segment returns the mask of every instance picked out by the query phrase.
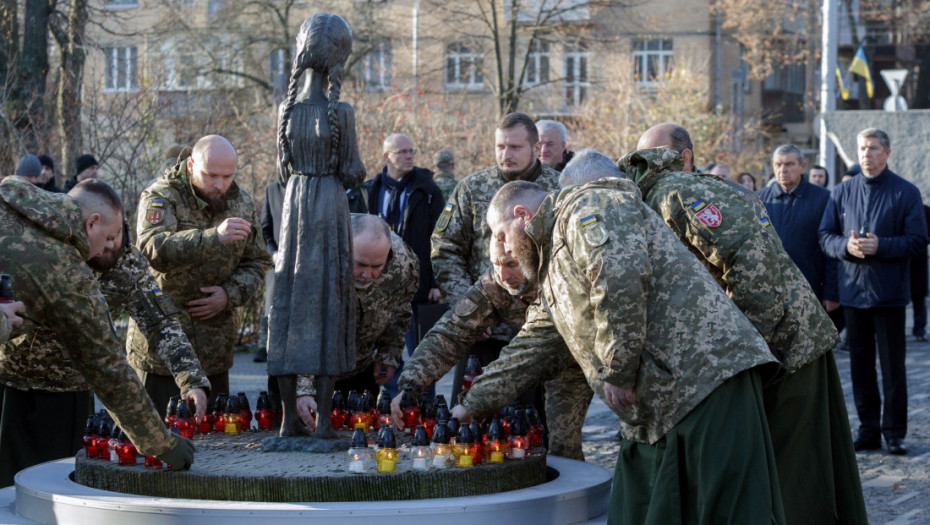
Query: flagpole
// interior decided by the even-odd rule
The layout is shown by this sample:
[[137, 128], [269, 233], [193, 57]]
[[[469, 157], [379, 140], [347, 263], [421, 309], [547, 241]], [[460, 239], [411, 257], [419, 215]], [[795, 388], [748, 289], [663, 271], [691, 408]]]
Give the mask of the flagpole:
[[[836, 0], [823, 0], [822, 11], [822, 33], [820, 104], [820, 110], [821, 116], [819, 126], [820, 149], [819, 154], [819, 163], [835, 175], [835, 147], [827, 135], [827, 130], [824, 115], [834, 112], [836, 108], [835, 79], [835, 70], [837, 62], [837, 54], [836, 35], [838, 30]], [[832, 181], [827, 182], [832, 186]]]

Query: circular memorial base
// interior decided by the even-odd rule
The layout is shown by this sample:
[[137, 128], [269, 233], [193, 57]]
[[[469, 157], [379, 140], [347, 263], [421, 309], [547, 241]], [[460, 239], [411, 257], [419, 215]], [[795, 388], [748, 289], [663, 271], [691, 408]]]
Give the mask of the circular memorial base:
[[[501, 464], [482, 464], [471, 467], [414, 471], [407, 453], [408, 436], [398, 434], [400, 457], [393, 473], [378, 473], [372, 460], [364, 473], [349, 472], [346, 452], [317, 453], [295, 452], [262, 452], [262, 440], [274, 434], [270, 432], [248, 431], [236, 436], [221, 434], [198, 435], [194, 439], [197, 449], [191, 470], [177, 472], [169, 470], [146, 468], [141, 464], [124, 466], [108, 461], [86, 458], [83, 450], [76, 454], [74, 481], [89, 487], [138, 495], [172, 498], [262, 502], [314, 502], [409, 500], [484, 495], [521, 489], [544, 483], [547, 479], [545, 448], [535, 449], [522, 460], [508, 460]], [[293, 438], [295, 444], [307, 438]]]
[[480, 496], [401, 501], [266, 503], [154, 498], [91, 488], [71, 481], [75, 460], [67, 459], [46, 463], [22, 471], [15, 476], [16, 486], [0, 490], [0, 522], [24, 525], [47, 524], [65, 525], [94, 523], [100, 525], [127, 523], [151, 525], [185, 524], [210, 525], [254, 525], [271, 519], [277, 525], [297, 524], [384, 525], [409, 525], [413, 522], [449, 525], [473, 525], [477, 523], [545, 523], [555, 525], [579, 523], [605, 524], [611, 480], [611, 474], [597, 465], [551, 456], [548, 460], [550, 481], [529, 488]]

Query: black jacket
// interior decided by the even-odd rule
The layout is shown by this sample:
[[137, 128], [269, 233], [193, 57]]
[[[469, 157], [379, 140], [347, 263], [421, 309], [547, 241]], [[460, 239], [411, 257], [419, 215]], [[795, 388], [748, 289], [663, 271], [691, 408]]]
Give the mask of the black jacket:
[[[413, 300], [414, 304], [427, 303], [429, 289], [438, 287], [435, 280], [430, 259], [431, 242], [430, 237], [436, 222], [445, 204], [441, 191], [435, 183], [430, 170], [414, 166], [412, 180], [409, 185], [401, 231], [396, 232], [411, 248], [419, 259], [420, 283]], [[358, 213], [367, 213], [379, 215], [378, 204], [378, 196], [381, 189], [380, 177], [376, 176], [363, 184], [360, 189], [349, 191], [348, 196], [350, 212]]]
[[263, 234], [268, 252], [272, 255], [278, 251], [278, 244], [281, 225], [285, 187], [277, 180], [267, 186], [265, 194], [265, 198], [262, 206], [260, 220]]

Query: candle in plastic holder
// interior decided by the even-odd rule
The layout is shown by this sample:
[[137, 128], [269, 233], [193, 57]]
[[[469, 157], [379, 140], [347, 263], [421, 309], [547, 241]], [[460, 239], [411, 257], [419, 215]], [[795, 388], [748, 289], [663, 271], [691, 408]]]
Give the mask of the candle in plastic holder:
[[445, 421], [441, 421], [437, 423], [432, 436], [432, 443], [431, 447], [433, 451], [433, 458], [431, 463], [433, 468], [444, 469], [451, 467], [453, 460], [453, 456], [449, 441], [448, 428]]
[[364, 432], [360, 429], [356, 429], [353, 434], [352, 445], [347, 451], [348, 471], [355, 473], [364, 473], [369, 469], [372, 461], [372, 454], [367, 445], [367, 439]]
[[410, 451], [411, 467], [413, 470], [424, 471], [429, 470], [432, 457], [432, 449], [430, 445], [429, 437], [423, 425], [418, 425], [414, 432], [412, 446]]
[[475, 463], [476, 448], [473, 435], [468, 425], [461, 425], [458, 432], [456, 442], [452, 447], [455, 460], [455, 467], [468, 468], [473, 467]]
[[[436, 404], [436, 408], [435, 419], [437, 422], [442, 421], [448, 422], [451, 418], [451, 413], [447, 405], [444, 400], [439, 400]], [[437, 399], [441, 397], [442, 396], [437, 396]]]
[[372, 427], [372, 420], [371, 413], [367, 405], [367, 400], [364, 395], [357, 398], [349, 423], [350, 428], [359, 428], [366, 432], [370, 431]]
[[112, 428], [111, 424], [107, 418], [99, 418], [99, 422], [97, 430], [97, 438], [95, 441], [95, 447], [97, 451], [96, 457], [104, 461], [109, 460], [109, 452], [108, 445], [110, 434]]
[[396, 446], [396, 440], [393, 431], [390, 427], [384, 427], [380, 430], [381, 434], [381, 439], [379, 442], [377, 451], [375, 453], [375, 459], [377, 466], [377, 472], [382, 473], [394, 472], [399, 456]]
[[412, 387], [405, 387], [401, 396], [400, 405], [405, 433], [412, 434], [416, 426], [420, 424], [420, 411], [417, 400], [412, 391]]
[[219, 432], [225, 432], [225, 419], [224, 419], [227, 402], [227, 393], [219, 393], [215, 399], [214, 404], [214, 409], [213, 414], [215, 418], [215, 422], [214, 431]]
[[516, 410], [510, 429], [510, 436], [508, 442], [508, 459], [524, 459], [528, 453], [530, 446], [530, 441], [526, 434], [526, 423], [523, 410]]
[[270, 406], [271, 404], [266, 391], [261, 391], [256, 402], [256, 410], [255, 417], [257, 426], [259, 430], [270, 430], [273, 426], [275, 415]]
[[234, 397], [230, 397], [227, 402], [223, 417], [223, 421], [224, 425], [223, 429], [226, 434], [239, 435], [241, 431], [240, 420], [240, 411], [238, 401], [238, 399]]
[[166, 408], [166, 415], [164, 421], [165, 426], [169, 429], [173, 428], [176, 420], [177, 407], [180, 399], [179, 396], [170, 396], [168, 404]]
[[119, 443], [117, 447], [118, 463], [120, 465], [135, 465], [137, 462], [137, 449], [131, 442], [125, 432], [121, 430], [119, 437]]
[[96, 450], [97, 429], [98, 423], [96, 418], [93, 414], [87, 418], [82, 441], [85, 452], [85, 456], [88, 458], [94, 458], [98, 457], [97, 448]]
[[376, 421], [375, 428], [379, 429], [383, 426], [387, 425], [388, 426], [393, 424], [393, 418], [391, 412], [390, 399], [389, 395], [384, 394], [385, 390], [382, 390], [382, 395], [379, 395], [378, 402], [378, 416]]
[[483, 371], [479, 360], [478, 355], [470, 354], [467, 359], [463, 377], [462, 389], [464, 393], [470, 389], [475, 378], [479, 376]]
[[251, 423], [253, 419], [253, 414], [251, 410], [250, 404], [246, 395], [244, 392], [239, 392], [237, 396], [240, 408], [240, 416], [241, 430], [247, 430], [251, 428]]
[[144, 457], [144, 466], [147, 468], [163, 468], [163, 463], [159, 459], [154, 456], [149, 455]]
[[453, 445], [457, 442], [457, 438], [459, 431], [460, 427], [460, 423], [458, 418], [453, 417], [448, 420], [446, 425], [448, 429], [450, 438], [449, 439], [450, 444]]
[[205, 412], [205, 414], [197, 426], [198, 433], [207, 434], [213, 431], [216, 423], [216, 417], [213, 412], [213, 407], [208, 401]]
[[480, 424], [477, 420], [473, 420], [468, 425], [474, 440], [475, 448], [474, 465], [478, 465], [482, 463], [483, 459], [483, 445], [482, 438], [483, 432]]
[[500, 421], [498, 417], [494, 416], [489, 426], [487, 434], [487, 439], [484, 452], [487, 463], [503, 463], [507, 452], [508, 442], [504, 435], [503, 429]]
[[543, 447], [543, 439], [545, 430], [537, 410], [533, 405], [526, 405], [525, 410], [525, 416], [528, 424], [527, 431], [527, 436], [530, 440], [530, 447]]
[[335, 390], [332, 397], [332, 410], [330, 416], [331, 425], [333, 429], [341, 429], [345, 427], [348, 422], [348, 416], [345, 397], [340, 390]]
[[119, 444], [119, 436], [121, 429], [116, 425], [111, 432], [110, 437], [107, 443], [108, 455], [110, 463], [119, 463], [119, 458], [117, 450]]
[[360, 398], [359, 393], [355, 390], [349, 390], [346, 396], [346, 421], [343, 423], [351, 428], [354, 428], [350, 426], [351, 421], [351, 417], [354, 412]]
[[186, 401], [180, 400], [177, 405], [177, 410], [174, 425], [180, 435], [187, 438], [193, 438], [196, 424], [194, 420], [190, 415]]
[[436, 416], [436, 407], [434, 402], [424, 395], [420, 400], [420, 408], [421, 412], [420, 417], [421, 422], [430, 438], [432, 437], [434, 426], [435, 428]]

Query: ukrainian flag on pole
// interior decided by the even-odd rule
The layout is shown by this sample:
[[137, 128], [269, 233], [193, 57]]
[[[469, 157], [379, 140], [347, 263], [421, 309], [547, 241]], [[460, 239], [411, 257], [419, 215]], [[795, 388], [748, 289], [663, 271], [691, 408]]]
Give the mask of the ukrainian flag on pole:
[[874, 89], [873, 82], [871, 77], [870, 70], [864, 51], [863, 46], [860, 46], [855, 55], [849, 67], [849, 71], [858, 75], [866, 79], [866, 85], [867, 93], [869, 98], [873, 98]]
[[847, 87], [844, 81], [843, 74], [838, 64], [835, 69], [835, 73], [840, 89], [842, 100], [848, 100], [849, 94]]

